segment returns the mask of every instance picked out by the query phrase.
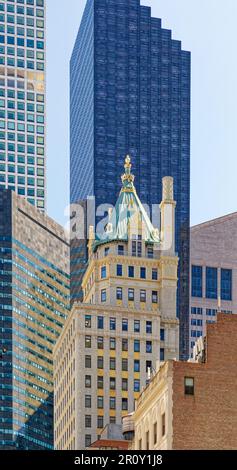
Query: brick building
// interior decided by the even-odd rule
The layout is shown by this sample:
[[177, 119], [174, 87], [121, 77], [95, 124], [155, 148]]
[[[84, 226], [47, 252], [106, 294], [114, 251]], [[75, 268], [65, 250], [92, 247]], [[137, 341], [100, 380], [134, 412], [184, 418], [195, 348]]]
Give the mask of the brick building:
[[237, 352], [237, 316], [226, 314], [218, 314], [217, 324], [207, 324], [207, 334], [205, 340], [201, 341], [192, 362], [168, 361], [163, 364], [148, 386], [140, 396], [134, 416], [135, 436], [133, 448], [142, 450], [147, 449], [160, 450], [237, 450], [237, 364], [236, 360]]

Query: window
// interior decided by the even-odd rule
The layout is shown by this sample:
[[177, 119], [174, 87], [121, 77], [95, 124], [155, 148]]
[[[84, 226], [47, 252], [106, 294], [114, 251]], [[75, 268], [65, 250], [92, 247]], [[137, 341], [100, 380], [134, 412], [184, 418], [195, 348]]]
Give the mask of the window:
[[128, 399], [126, 398], [122, 398], [122, 409], [123, 411], [127, 411], [128, 409]]
[[140, 439], [139, 442], [139, 450], [142, 450], [142, 439]]
[[139, 373], [140, 371], [140, 361], [138, 360], [134, 360], [134, 372]]
[[104, 407], [104, 403], [103, 396], [98, 396], [97, 399], [97, 408], [99, 409], [103, 409]]
[[85, 415], [85, 427], [87, 428], [91, 428], [92, 424], [92, 420], [91, 415]]
[[116, 339], [114, 338], [110, 338], [110, 350], [115, 350], [116, 348]]
[[110, 424], [116, 424], [116, 417], [114, 416], [110, 416], [109, 420]]
[[122, 371], [128, 371], [128, 359], [124, 358], [122, 360]]
[[120, 264], [118, 264], [117, 267], [117, 276], [121, 277], [123, 274], [123, 266]]
[[107, 246], [104, 251], [105, 258], [106, 257], [107, 257], [109, 253], [109, 249]]
[[85, 368], [91, 368], [91, 356], [85, 356]]
[[194, 378], [189, 377], [185, 377], [184, 382], [184, 391], [185, 395], [194, 395]]
[[146, 361], [146, 373], [148, 373], [148, 371], [152, 369], [152, 361]]
[[154, 268], [152, 270], [152, 280], [158, 280], [158, 270]]
[[155, 446], [157, 443], [157, 423], [158, 422], [154, 423], [153, 428], [153, 435], [154, 439], [153, 441]]
[[116, 358], [110, 358], [110, 370], [116, 370]]
[[98, 356], [97, 361], [97, 365], [98, 369], [103, 369], [104, 367], [104, 357], [102, 356]]
[[122, 381], [122, 391], [128, 391], [128, 379], [123, 378]]
[[88, 447], [90, 447], [91, 443], [91, 435], [87, 434], [85, 436], [85, 445], [86, 449]]
[[110, 329], [111, 331], [115, 331], [116, 329], [116, 319], [114, 318], [110, 318]]
[[160, 341], [165, 341], [165, 329], [161, 328], [160, 331]]
[[147, 251], [148, 257], [148, 258], [152, 259], [154, 256], [153, 247], [148, 247]]
[[165, 359], [165, 352], [164, 348], [161, 348], [160, 351], [160, 361], [164, 361]]
[[103, 337], [98, 337], [97, 340], [97, 348], [101, 350], [104, 349], [104, 341]]
[[116, 390], [116, 378], [112, 377], [110, 377], [110, 390]]
[[85, 395], [85, 407], [87, 408], [91, 408], [91, 395]]
[[85, 388], [91, 388], [91, 377], [90, 375], [86, 375], [85, 378]]
[[158, 292], [156, 291], [152, 291], [152, 303], [153, 303], [157, 304], [158, 302]]
[[146, 434], [146, 450], [149, 450], [149, 431], [147, 431]]
[[202, 287], [202, 266], [197, 266], [193, 265], [192, 268], [192, 297], [197, 297], [201, 298], [203, 296]]
[[124, 254], [124, 246], [123, 245], [119, 245], [118, 248], [118, 254], [119, 256], [123, 256]]
[[116, 296], [117, 300], [122, 300], [123, 298], [123, 292], [121, 287], [117, 287], [116, 292]]
[[221, 299], [224, 300], [228, 301], [232, 301], [232, 270], [228, 269], [221, 269]]
[[138, 340], [134, 340], [134, 352], [140, 352], [140, 341]]
[[122, 338], [122, 351], [128, 351], [128, 339], [124, 338]]
[[128, 320], [126, 319], [122, 319], [122, 331], [127, 332], [128, 330]]
[[134, 332], [136, 333], [140, 333], [140, 321], [139, 320], [135, 320], [134, 323]]
[[97, 320], [97, 325], [98, 329], [103, 329], [104, 327], [104, 318], [103, 316], [99, 316]]
[[111, 410], [115, 410], [116, 408], [116, 398], [114, 397], [110, 397], [110, 408]]
[[146, 291], [144, 290], [140, 290], [140, 302], [146, 302]]
[[102, 289], [104, 290], [101, 290], [101, 302], [106, 302], [107, 295], [106, 294], [106, 289]]
[[134, 278], [134, 266], [129, 266], [128, 269], [128, 277], [133, 278]]
[[91, 316], [87, 315], [85, 317], [85, 327], [87, 328], [91, 328]]
[[85, 347], [87, 348], [91, 348], [91, 336], [86, 336], [85, 339]]
[[97, 419], [97, 428], [99, 429], [103, 429], [104, 425], [104, 420], [103, 416], [98, 416]]
[[134, 392], [140, 392], [140, 380], [134, 380]]
[[152, 342], [150, 341], [146, 341], [146, 353], [152, 353]]
[[142, 279], [146, 279], [146, 268], [142, 267], [140, 269], [140, 278]]
[[163, 413], [161, 418], [162, 426], [162, 437], [164, 437], [166, 433], [166, 418], [165, 413]]
[[97, 388], [99, 389], [103, 389], [104, 387], [104, 381], [103, 376], [98, 376], [97, 379]]
[[107, 271], [106, 266], [102, 266], [101, 269], [101, 279], [105, 279], [107, 275]]
[[217, 268], [207, 267], [206, 270], [206, 298], [213, 299], [217, 299]]
[[146, 333], [148, 334], [152, 334], [152, 322], [151, 321], [147, 321], [146, 324]]
[[128, 291], [128, 300], [130, 301], [134, 301], [134, 289], [133, 288], [129, 288]]

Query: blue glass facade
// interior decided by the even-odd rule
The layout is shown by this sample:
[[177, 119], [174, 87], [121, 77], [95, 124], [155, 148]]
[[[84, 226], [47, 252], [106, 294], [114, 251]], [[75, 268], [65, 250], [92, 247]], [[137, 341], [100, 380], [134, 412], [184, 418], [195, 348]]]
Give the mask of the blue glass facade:
[[151, 206], [161, 200], [162, 177], [169, 175], [174, 177], [175, 198], [177, 202], [176, 221], [176, 244], [180, 259], [178, 302], [178, 313], [180, 317], [181, 336], [180, 340], [181, 358], [188, 358], [189, 318], [189, 239], [190, 205], [190, 53], [182, 50], [181, 42], [172, 39], [170, 30], [162, 28], [160, 19], [151, 17], [151, 8], [140, 5], [140, 0], [88, 0], [71, 59], [71, 204], [95, 195], [96, 206], [105, 203], [114, 204], [120, 189], [120, 170], [124, 157], [128, 153], [132, 156], [137, 190], [143, 203]]
[[[11, 190], [0, 189], [0, 378], [0, 393], [1, 397], [0, 416], [0, 449], [53, 450], [53, 348], [62, 328], [69, 309], [69, 274], [62, 269], [62, 259], [66, 252], [65, 248], [66, 242], [62, 239], [60, 244], [58, 233], [54, 235], [42, 214], [41, 222], [37, 218], [38, 211], [32, 207], [33, 212], [27, 213], [23, 211], [31, 205], [17, 197]], [[47, 244], [51, 249], [58, 245], [58, 263], [53, 263], [49, 256], [45, 256]], [[24, 234], [29, 233], [29, 240]], [[34, 234], [38, 232], [38, 239]], [[34, 240], [31, 245], [30, 239]]]

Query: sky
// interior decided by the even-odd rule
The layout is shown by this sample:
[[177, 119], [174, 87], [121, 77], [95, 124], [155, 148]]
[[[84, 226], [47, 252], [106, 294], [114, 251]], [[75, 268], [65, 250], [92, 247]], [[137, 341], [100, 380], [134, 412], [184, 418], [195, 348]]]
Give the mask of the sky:
[[[192, 52], [192, 120], [191, 143], [191, 224], [194, 225], [233, 212], [237, 211], [237, 68], [236, 41], [237, 0], [141, 0], [141, 5], [152, 6], [152, 15], [161, 18], [163, 26], [172, 30], [173, 39], [182, 40], [183, 48]], [[47, 0], [47, 195], [47, 206], [48, 214], [64, 226], [67, 220], [65, 208], [68, 207], [69, 193], [69, 62], [86, 0], [67, 0], [67, 7], [63, 8], [63, 2], [56, 0]]]

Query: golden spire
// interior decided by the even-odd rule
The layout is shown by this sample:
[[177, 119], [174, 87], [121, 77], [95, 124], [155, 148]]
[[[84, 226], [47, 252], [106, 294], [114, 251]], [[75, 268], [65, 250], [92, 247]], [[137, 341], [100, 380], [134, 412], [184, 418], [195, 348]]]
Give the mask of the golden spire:
[[125, 172], [121, 177], [123, 185], [122, 191], [127, 190], [132, 190], [134, 191], [135, 189], [133, 184], [135, 179], [134, 175], [131, 172], [132, 165], [131, 163], [131, 159], [129, 155], [127, 155], [125, 159], [125, 165], [124, 163]]

